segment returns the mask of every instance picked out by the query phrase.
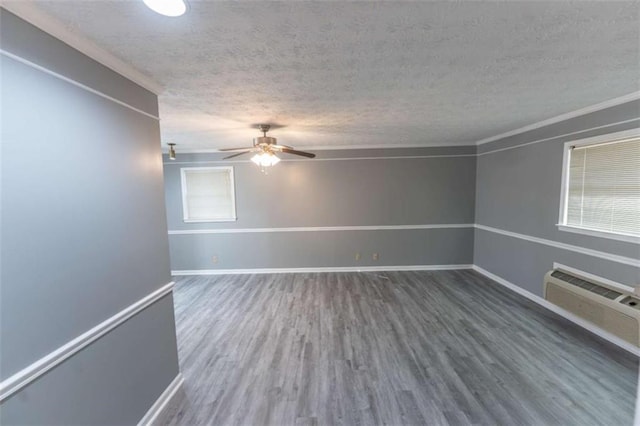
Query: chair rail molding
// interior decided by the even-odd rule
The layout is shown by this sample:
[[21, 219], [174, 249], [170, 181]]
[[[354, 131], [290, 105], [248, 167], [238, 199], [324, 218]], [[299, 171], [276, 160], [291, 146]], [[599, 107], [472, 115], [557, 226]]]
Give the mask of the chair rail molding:
[[0, 402], [4, 400], [57, 366], [132, 317], [173, 291], [174, 283], [173, 280], [149, 294], [89, 330], [24, 368], [0, 383]]

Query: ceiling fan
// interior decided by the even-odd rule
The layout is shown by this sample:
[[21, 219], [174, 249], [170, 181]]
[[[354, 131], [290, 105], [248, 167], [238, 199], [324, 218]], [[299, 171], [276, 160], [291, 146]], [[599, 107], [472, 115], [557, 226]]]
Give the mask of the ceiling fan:
[[258, 153], [251, 158], [252, 161], [263, 168], [277, 164], [281, 160], [275, 154], [279, 152], [301, 156], [309, 158], [315, 158], [315, 154], [296, 150], [289, 146], [277, 144], [277, 139], [273, 137], [268, 137], [267, 134], [271, 126], [267, 124], [262, 124], [258, 126], [264, 136], [255, 138], [252, 147], [233, 148], [221, 149], [219, 150], [229, 152], [242, 151], [223, 158], [229, 159], [252, 152]]

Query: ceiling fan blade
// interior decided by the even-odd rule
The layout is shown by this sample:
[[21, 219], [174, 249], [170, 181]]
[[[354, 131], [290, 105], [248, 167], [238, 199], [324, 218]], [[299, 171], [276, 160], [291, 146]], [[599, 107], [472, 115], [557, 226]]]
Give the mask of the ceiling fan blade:
[[245, 150], [247, 151], [240, 152], [223, 158], [223, 160], [225, 160], [240, 156], [251, 152], [251, 150]]
[[293, 147], [284, 145], [279, 145], [279, 144], [277, 145], [270, 145], [270, 147], [276, 149], [281, 150], [286, 148], [287, 149], [293, 149]]
[[309, 158], [315, 158], [316, 154], [300, 151], [299, 151], [287, 148], [282, 148], [281, 151], [282, 152], [295, 155], [303, 156]]
[[228, 148], [218, 149], [218, 151], [226, 152], [239, 151], [246, 150], [250, 150], [254, 148], [255, 147], [243, 147], [239, 148]]

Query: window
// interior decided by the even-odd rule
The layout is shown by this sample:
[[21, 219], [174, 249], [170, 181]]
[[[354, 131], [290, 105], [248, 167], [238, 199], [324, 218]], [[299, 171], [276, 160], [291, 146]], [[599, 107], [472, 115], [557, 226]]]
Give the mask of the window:
[[190, 222], [236, 221], [235, 208], [235, 199], [233, 167], [199, 167], [197, 168], [182, 168], [181, 173], [184, 222]]
[[610, 135], [606, 139], [601, 137], [565, 144], [565, 159], [563, 175], [563, 196], [561, 207], [559, 228], [563, 230], [634, 242], [640, 241], [640, 132], [635, 131]]

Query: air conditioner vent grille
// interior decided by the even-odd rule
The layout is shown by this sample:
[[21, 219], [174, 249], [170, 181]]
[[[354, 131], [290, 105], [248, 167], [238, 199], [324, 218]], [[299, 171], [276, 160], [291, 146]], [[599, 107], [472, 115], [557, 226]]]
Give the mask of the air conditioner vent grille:
[[600, 295], [609, 299], [613, 300], [622, 295], [622, 293], [603, 287], [581, 279], [565, 273], [555, 270], [551, 275], [551, 276], [575, 286], [580, 287], [586, 290], [596, 294]]
[[545, 300], [585, 320], [599, 328], [612, 334], [636, 346], [640, 344], [640, 298], [603, 280], [598, 280], [596, 276], [592, 279], [589, 275], [571, 274], [560, 269], [547, 272], [543, 282]]

